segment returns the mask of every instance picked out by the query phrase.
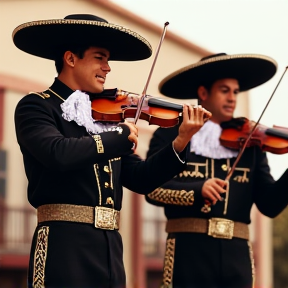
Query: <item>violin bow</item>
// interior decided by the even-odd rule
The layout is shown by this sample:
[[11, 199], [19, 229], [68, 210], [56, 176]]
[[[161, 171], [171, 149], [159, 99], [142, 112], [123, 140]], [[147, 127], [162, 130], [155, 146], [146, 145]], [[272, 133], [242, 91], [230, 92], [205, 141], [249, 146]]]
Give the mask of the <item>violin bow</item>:
[[140, 116], [142, 107], [143, 106], [146, 95], [147, 89], [153, 72], [156, 61], [158, 57], [159, 51], [163, 41], [166, 33], [167, 27], [169, 24], [169, 22], [165, 22], [163, 31], [161, 36], [160, 41], [157, 48], [153, 62], [149, 74], [147, 81], [140, 98], [138, 102], [137, 108], [134, 120], [134, 124], [136, 124]]
[[229, 181], [231, 177], [234, 172], [235, 168], [243, 154], [246, 147], [262, 117], [272, 99], [276, 91], [286, 72], [288, 68], [288, 66], [287, 66], [284, 71], [274, 90], [264, 108], [259, 118], [248, 135], [248, 136], [240, 150], [237, 156], [235, 161], [229, 171], [225, 179], [226, 183], [227, 183], [226, 190], [226, 196], [225, 201], [224, 210], [223, 214], [225, 215], [227, 212], [228, 203], [229, 193]]

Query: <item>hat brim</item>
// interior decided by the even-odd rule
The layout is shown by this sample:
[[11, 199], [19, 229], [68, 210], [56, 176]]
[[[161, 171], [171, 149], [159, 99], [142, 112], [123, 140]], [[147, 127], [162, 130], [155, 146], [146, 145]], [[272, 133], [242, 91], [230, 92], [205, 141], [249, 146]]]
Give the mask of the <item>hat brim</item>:
[[110, 51], [110, 60], [119, 61], [132, 61], [145, 59], [151, 56], [152, 50], [150, 43], [140, 35], [133, 31], [122, 26], [98, 21], [67, 19], [57, 19], [53, 20], [42, 20], [25, 23], [14, 29], [12, 36], [14, 44], [21, 50], [30, 54], [44, 58], [55, 60], [61, 50], [71, 47], [71, 45], [75, 45], [83, 43], [98, 47], [105, 48]]
[[236, 55], [228, 55], [213, 57], [182, 68], [164, 78], [159, 85], [159, 91], [168, 97], [182, 99], [194, 99], [198, 98], [197, 91], [198, 87], [207, 83], [212, 83], [217, 80], [227, 78], [237, 79], [239, 83], [240, 91], [246, 91], [264, 83], [273, 77], [277, 70], [277, 65], [276, 61], [269, 57], [263, 55], [245, 54], [238, 54]]

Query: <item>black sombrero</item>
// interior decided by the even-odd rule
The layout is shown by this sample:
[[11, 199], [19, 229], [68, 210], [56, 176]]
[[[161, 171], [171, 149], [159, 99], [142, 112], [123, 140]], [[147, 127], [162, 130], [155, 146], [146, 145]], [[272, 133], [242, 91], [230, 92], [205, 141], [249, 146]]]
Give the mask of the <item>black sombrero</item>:
[[104, 48], [110, 51], [110, 60], [127, 61], [141, 60], [150, 57], [152, 53], [152, 49], [150, 44], [147, 40], [137, 33], [122, 26], [109, 23], [104, 19], [93, 15], [85, 14], [67, 15], [64, 19], [41, 20], [25, 23], [15, 28], [12, 35], [14, 44], [20, 49], [30, 54], [44, 58], [55, 60], [56, 57], [59, 57], [59, 52], [79, 44], [87, 44]]
[[245, 91], [264, 83], [274, 76], [277, 69], [277, 65], [276, 61], [269, 57], [263, 55], [253, 54], [246, 54], [228, 55], [224, 53], [220, 53], [203, 58], [198, 62], [180, 69], [169, 75], [160, 82], [159, 87], [159, 91], [163, 94], [169, 97], [183, 99], [193, 99], [197, 98], [197, 90], [199, 86], [207, 84], [211, 85], [214, 81], [225, 78], [233, 78], [238, 80], [240, 88], [240, 91]]

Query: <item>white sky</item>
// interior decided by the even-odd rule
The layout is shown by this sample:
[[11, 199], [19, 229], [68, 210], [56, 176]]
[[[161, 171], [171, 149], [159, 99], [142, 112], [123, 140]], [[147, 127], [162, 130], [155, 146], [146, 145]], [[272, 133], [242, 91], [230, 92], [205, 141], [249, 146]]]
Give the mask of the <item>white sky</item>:
[[[250, 114], [251, 120], [257, 120], [288, 63], [288, 0], [113, 0], [115, 3], [162, 27], [165, 22], [169, 21], [168, 29], [194, 43], [210, 51], [217, 53], [224, 52], [228, 54], [237, 54], [248, 53], [263, 54], [274, 58], [278, 64], [278, 70], [275, 76], [267, 83], [250, 91]], [[287, 71], [260, 123], [270, 126], [277, 125], [288, 127], [288, 71]], [[282, 155], [273, 155], [269, 153], [268, 157], [273, 175], [278, 178], [288, 166], [288, 154]]]

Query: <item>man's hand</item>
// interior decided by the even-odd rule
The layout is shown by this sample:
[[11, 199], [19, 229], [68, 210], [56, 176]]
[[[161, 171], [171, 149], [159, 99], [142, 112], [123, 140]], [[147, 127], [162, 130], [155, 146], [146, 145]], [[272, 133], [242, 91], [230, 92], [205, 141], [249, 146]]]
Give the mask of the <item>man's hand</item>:
[[130, 135], [128, 137], [129, 140], [134, 143], [134, 145], [132, 149], [134, 151], [136, 150], [138, 142], [138, 129], [134, 123], [129, 122], [125, 121], [124, 124], [128, 126], [130, 130]]
[[212, 114], [200, 105], [196, 106], [192, 106], [189, 104], [184, 104], [183, 107], [183, 120], [179, 128], [178, 136], [177, 136], [173, 142], [173, 146], [176, 152], [180, 152], [183, 151], [186, 146], [191, 139], [194, 134], [198, 132], [203, 125], [212, 115]]
[[223, 180], [218, 178], [211, 178], [204, 182], [204, 184], [202, 188], [202, 194], [203, 198], [208, 199], [212, 202], [213, 206], [218, 201], [222, 201], [222, 197], [221, 194], [226, 192], [227, 191], [223, 188], [225, 187], [227, 183]]

